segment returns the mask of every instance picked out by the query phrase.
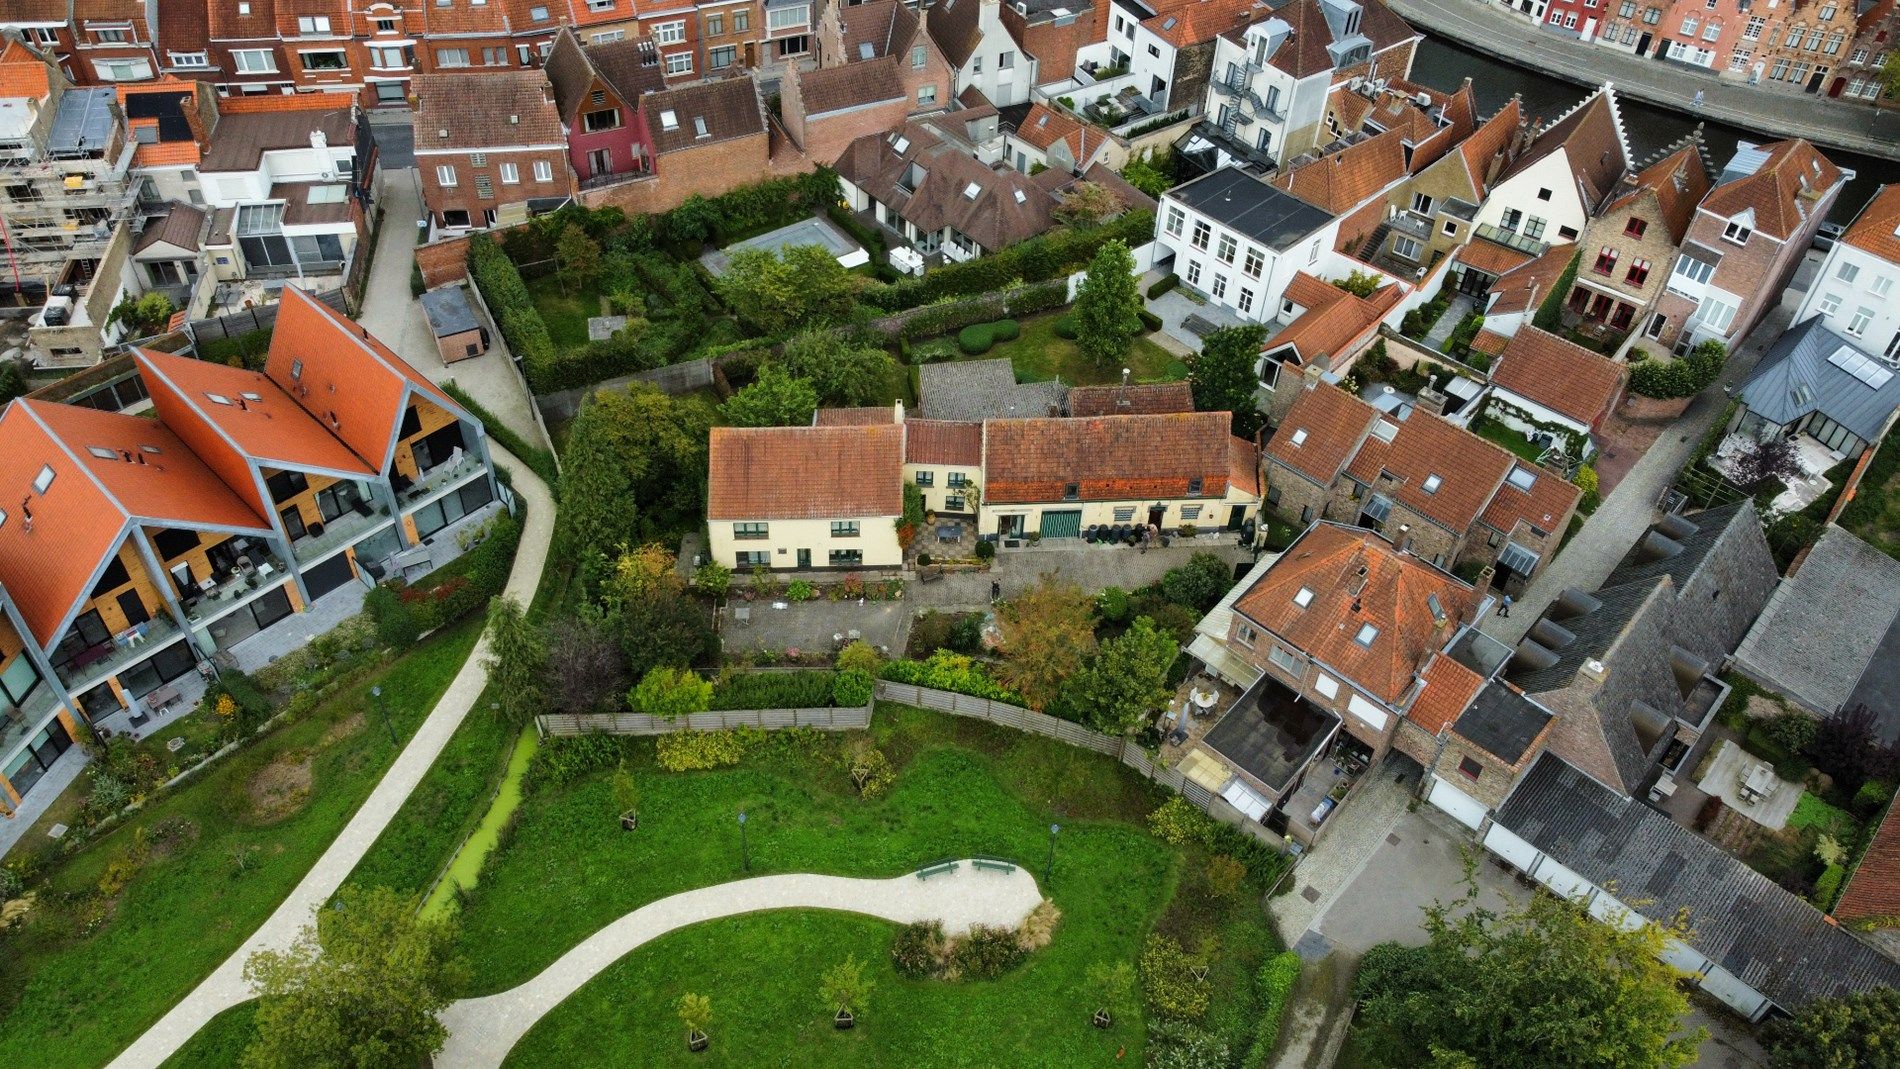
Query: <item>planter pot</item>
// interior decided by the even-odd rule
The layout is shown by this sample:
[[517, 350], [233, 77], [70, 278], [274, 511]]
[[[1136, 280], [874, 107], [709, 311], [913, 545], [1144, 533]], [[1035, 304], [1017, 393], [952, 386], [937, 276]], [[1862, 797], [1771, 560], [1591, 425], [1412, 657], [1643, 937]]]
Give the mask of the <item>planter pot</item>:
[[695, 1031], [689, 1033], [687, 1040], [688, 1049], [692, 1052], [703, 1052], [709, 1047], [709, 1038], [703, 1033]]
[[637, 810], [630, 810], [620, 816], [620, 824], [623, 830], [628, 831], [636, 830], [638, 826], [638, 819]]
[[839, 1030], [847, 1030], [855, 1027], [855, 1019], [853, 1014], [846, 1010], [839, 1010], [834, 1017], [834, 1027]]
[[1097, 1010], [1091, 1019], [1094, 1026], [1100, 1029], [1106, 1029], [1112, 1026], [1112, 1018], [1110, 1014], [1107, 1010]]

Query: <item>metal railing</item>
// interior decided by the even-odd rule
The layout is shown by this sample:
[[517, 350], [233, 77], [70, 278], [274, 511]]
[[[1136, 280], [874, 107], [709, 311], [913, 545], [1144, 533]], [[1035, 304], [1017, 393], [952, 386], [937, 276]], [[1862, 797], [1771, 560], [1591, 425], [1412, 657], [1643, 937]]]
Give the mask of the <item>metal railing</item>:
[[1477, 236], [1535, 257], [1540, 256], [1548, 249], [1548, 244], [1538, 239], [1533, 238], [1489, 224], [1480, 224], [1475, 231]]

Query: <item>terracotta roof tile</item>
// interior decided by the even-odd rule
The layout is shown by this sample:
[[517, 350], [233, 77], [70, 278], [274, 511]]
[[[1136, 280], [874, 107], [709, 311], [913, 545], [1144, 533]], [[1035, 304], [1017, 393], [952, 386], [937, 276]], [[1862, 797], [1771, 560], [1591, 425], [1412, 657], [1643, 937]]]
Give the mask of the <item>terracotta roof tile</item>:
[[[985, 424], [986, 500], [997, 504], [1010, 503], [1184, 498], [1190, 496], [1190, 480], [1201, 480], [1201, 496], [1217, 501], [1225, 494], [1231, 475], [1230, 412], [1201, 412], [1152, 415], [991, 420]], [[1066, 488], [1073, 483], [1079, 489], [1076, 498], [1067, 498]]]
[[1191, 3], [1158, 3], [1160, 13], [1144, 21], [1142, 26], [1178, 49], [1211, 41], [1224, 32], [1242, 28], [1270, 12], [1269, 6], [1262, 0], [1197, 0]]
[[1520, 327], [1505, 348], [1491, 374], [1494, 385], [1586, 425], [1593, 425], [1610, 410], [1620, 395], [1625, 368], [1619, 363], [1574, 343], [1529, 325]]
[[941, 0], [930, 7], [925, 17], [927, 31], [954, 68], [961, 68], [974, 53], [982, 37], [980, 20], [982, 4], [980, 0]]
[[1162, 383], [1075, 387], [1069, 390], [1067, 400], [1069, 415], [1073, 417], [1124, 415], [1144, 415], [1193, 411], [1192, 385], [1185, 381]]
[[[1400, 704], [1427, 660], [1453, 633], [1473, 602], [1473, 589], [1414, 556], [1400, 553], [1375, 533], [1323, 521], [1307, 531], [1235, 603], [1234, 608], [1252, 622], [1348, 677], [1355, 685], [1389, 704]], [[1365, 644], [1358, 640], [1366, 624], [1376, 629]], [[1302, 589], [1312, 592], [1303, 608], [1295, 599]], [[1435, 597], [1440, 615], [1435, 616], [1431, 604]]]
[[429, 148], [488, 149], [516, 145], [567, 144], [546, 71], [536, 68], [490, 72], [475, 76], [464, 73], [417, 73], [411, 81], [417, 100], [413, 121], [418, 146]]
[[1719, 185], [1708, 194], [1701, 206], [1717, 216], [1730, 219], [1752, 208], [1756, 215], [1753, 229], [1785, 241], [1802, 227], [1820, 195], [1842, 179], [1838, 168], [1806, 140], [1792, 139], [1759, 146], [1767, 157], [1754, 172]]
[[1471, 343], [1471, 349], [1494, 357], [1502, 352], [1509, 342], [1509, 337], [1495, 331], [1487, 329], [1481, 329], [1474, 337]]
[[1849, 878], [1833, 914], [1844, 921], [1900, 916], [1900, 806], [1890, 806], [1861, 860]]
[[[271, 526], [261, 513], [235, 493], [162, 422], [79, 406], [25, 401], [32, 414], [58, 438], [128, 516], [157, 525], [214, 525], [269, 530]], [[96, 447], [118, 454], [109, 459], [90, 452]], [[147, 452], [147, 446], [159, 449], [158, 453]]]
[[1540, 466], [1519, 464], [1535, 478], [1528, 491], [1519, 489], [1507, 480], [1499, 489], [1481, 518], [1484, 524], [1507, 535], [1512, 533], [1520, 521], [1546, 532], [1559, 532], [1568, 522], [1569, 515], [1580, 500], [1581, 489], [1558, 474]]
[[1425, 685], [1407, 712], [1408, 719], [1434, 736], [1458, 719], [1484, 684], [1484, 678], [1449, 656], [1441, 653], [1435, 655], [1423, 674]]
[[1494, 276], [1500, 276], [1531, 261], [1534, 258], [1523, 252], [1483, 238], [1475, 238], [1459, 248], [1456, 254], [1457, 261]]
[[897, 422], [893, 408], [884, 406], [863, 406], [839, 408], [821, 408], [816, 411], [814, 426], [858, 426]]
[[1881, 187], [1849, 226], [1842, 239], [1848, 244], [1878, 256], [1890, 263], [1900, 265], [1900, 184], [1889, 184]]
[[906, 98], [907, 92], [895, 58], [889, 56], [865, 61], [848, 63], [840, 66], [796, 72], [799, 96], [809, 117]]
[[[1301, 79], [1336, 70], [1329, 47], [1335, 40], [1319, 0], [1289, 0], [1269, 13], [1262, 13], [1258, 21], [1270, 17], [1277, 17], [1288, 23], [1293, 32], [1268, 60], [1274, 67]], [[1420, 36], [1381, 0], [1365, 0], [1361, 5], [1360, 33], [1371, 41], [1374, 54]], [[1240, 42], [1244, 27], [1227, 29], [1223, 35]]]
[[972, 422], [907, 418], [905, 422], [905, 462], [915, 464], [939, 464], [972, 467], [980, 467], [983, 459], [983, 424]]
[[1322, 485], [1330, 486], [1353, 457], [1378, 416], [1376, 410], [1350, 393], [1331, 384], [1319, 384], [1303, 391], [1290, 408], [1264, 450], [1270, 459], [1290, 467]]
[[[1513, 96], [1505, 105], [1484, 122], [1458, 146], [1458, 152], [1465, 166], [1472, 188], [1480, 195], [1486, 193], [1492, 163], [1502, 154], [1508, 153], [1523, 121], [1522, 111], [1519, 99]], [[1507, 157], [1499, 175], [1508, 169], [1510, 161]]]
[[1574, 242], [1550, 246], [1540, 257], [1520, 265], [1501, 275], [1490, 291], [1495, 297], [1487, 310], [1489, 316], [1529, 310], [1537, 306], [1549, 295], [1578, 251]]
[[1517, 460], [1509, 452], [1437, 416], [1416, 409], [1401, 423], [1389, 449], [1379, 459], [1379, 475], [1366, 480], [1372, 493], [1384, 494], [1450, 531], [1465, 532], [1477, 519]]
[[1645, 195], [1653, 199], [1657, 219], [1667, 230], [1673, 243], [1681, 242], [1694, 215], [1696, 207], [1711, 188], [1711, 178], [1703, 162], [1700, 140], [1693, 136], [1684, 139], [1680, 146], [1624, 180], [1615, 199], [1604, 210], [1604, 214], [1619, 210]]
[[[641, 108], [653, 136], [656, 153], [678, 151], [741, 137], [766, 134], [766, 128], [755, 84], [750, 78], [739, 77], [654, 92], [643, 98]], [[677, 126], [669, 130], [662, 119], [669, 111], [677, 117]], [[706, 136], [699, 136], [699, 120], [705, 123]]]
[[902, 474], [903, 428], [894, 424], [841, 427], [712, 428], [709, 454], [708, 519], [733, 521], [841, 517], [896, 516], [902, 513]]
[[863, 58], [862, 46], [869, 44], [873, 58], [898, 54], [914, 37], [919, 25], [918, 14], [907, 5], [896, 0], [873, 0], [869, 2], [836, 8], [845, 62], [856, 62]]
[[1265, 352], [1292, 345], [1297, 357], [1295, 363], [1304, 365], [1323, 355], [1332, 360], [1335, 368], [1343, 355], [1354, 352], [1375, 333], [1380, 322], [1402, 297], [1399, 286], [1388, 285], [1375, 292], [1370, 299], [1363, 299], [1305, 273], [1296, 273], [1284, 295], [1302, 309], [1300, 315], [1266, 342]]
[[50, 69], [43, 59], [19, 41], [8, 39], [0, 50], [0, 98], [19, 98], [44, 99], [51, 90]]
[[1230, 457], [1229, 486], [1251, 496], [1260, 496], [1260, 453], [1252, 441], [1232, 435], [1229, 440]]
[[[220, 449], [235, 449], [240, 456], [254, 458], [270, 466], [314, 468], [365, 476], [375, 474], [379, 465], [352, 451], [347, 444], [264, 373], [141, 349], [137, 356], [161, 418], [187, 438], [199, 454], [209, 457]], [[192, 431], [193, 423], [215, 432], [222, 445]], [[211, 393], [235, 403], [222, 404], [210, 399]], [[234, 402], [244, 397], [243, 408]]]
[[1341, 150], [1284, 171], [1272, 181], [1275, 186], [1329, 212], [1343, 214], [1379, 195], [1407, 176], [1407, 170], [1400, 130], [1390, 130]]

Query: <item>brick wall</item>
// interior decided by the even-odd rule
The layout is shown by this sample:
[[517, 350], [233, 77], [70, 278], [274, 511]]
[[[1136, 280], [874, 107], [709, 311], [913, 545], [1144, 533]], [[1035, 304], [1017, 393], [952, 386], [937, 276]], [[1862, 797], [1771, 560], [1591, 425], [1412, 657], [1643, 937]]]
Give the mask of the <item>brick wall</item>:
[[[484, 211], [534, 198], [571, 195], [578, 185], [569, 166], [565, 148], [529, 151], [483, 153], [483, 166], [473, 166], [470, 153], [417, 155], [417, 170], [424, 204], [442, 225], [442, 213], [452, 210], [467, 211], [469, 226], [484, 226]], [[535, 181], [533, 164], [539, 160], [549, 165], [552, 181]], [[505, 184], [501, 179], [501, 165], [514, 164], [519, 181]], [[454, 167], [456, 183], [447, 186], [439, 180], [438, 167]], [[487, 177], [490, 195], [484, 197], [477, 189], [477, 177]]]
[[755, 181], [769, 172], [774, 177], [811, 171], [814, 165], [808, 155], [772, 152], [771, 137], [763, 133], [660, 155], [654, 176], [582, 191], [579, 199], [589, 207], [618, 207], [629, 214], [663, 212], [678, 206], [693, 194], [711, 198]]
[[[1001, 21], [1022, 44], [1025, 51], [1038, 61], [1038, 79], [1044, 82], [1057, 81], [1071, 77], [1074, 73], [1076, 53], [1084, 46], [1106, 38], [1106, 5], [1096, 4], [1086, 17], [1081, 17], [1066, 25], [1045, 23], [1030, 27], [1011, 5], [1004, 4], [1000, 11]], [[1099, 32], [1095, 26], [1097, 14], [1104, 22]]]
[[420, 246], [415, 251], [416, 262], [422, 274], [425, 286], [430, 288], [467, 279], [468, 236], [459, 236]]
[[[1500, 805], [1518, 778], [1517, 769], [1509, 765], [1458, 735], [1455, 728], [1446, 734], [1443, 749], [1436, 761], [1429, 766], [1434, 774], [1493, 810]], [[1460, 768], [1467, 758], [1479, 766], [1476, 780]], [[1539, 744], [1527, 749], [1526, 761], [1532, 758], [1543, 749]]]
[[[816, 163], [830, 165], [837, 161], [852, 142], [861, 136], [893, 130], [902, 124], [911, 110], [909, 99], [896, 99], [868, 107], [812, 118], [805, 118], [802, 125], [802, 149]], [[786, 111], [786, 125], [789, 133], [792, 128], [792, 113], [789, 107]], [[788, 78], [785, 84], [790, 86], [793, 80]], [[948, 86], [947, 77], [942, 84]]]

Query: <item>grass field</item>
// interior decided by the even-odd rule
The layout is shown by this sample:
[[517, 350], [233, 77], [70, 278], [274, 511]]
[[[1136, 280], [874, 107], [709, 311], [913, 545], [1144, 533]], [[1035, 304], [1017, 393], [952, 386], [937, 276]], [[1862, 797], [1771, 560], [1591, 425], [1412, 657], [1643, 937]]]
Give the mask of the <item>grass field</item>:
[[931, 358], [951, 360], [1005, 358], [1010, 360], [1018, 382], [1039, 382], [1059, 378], [1067, 385], [1093, 385], [1119, 382], [1122, 367], [1128, 368], [1136, 382], [1174, 381], [1188, 377], [1188, 365], [1145, 336], [1136, 338], [1127, 357], [1111, 366], [1098, 366], [1084, 358], [1074, 341], [1057, 337], [1054, 332], [1055, 314], [1023, 320], [1018, 339], [997, 344], [986, 354], [972, 357], [959, 350], [954, 335], [918, 343], [913, 350], [936, 354]]
[[527, 288], [556, 348], [564, 349], [584, 347], [588, 342], [587, 325], [589, 318], [600, 315], [600, 293], [589, 287], [571, 287], [571, 292], [564, 292], [558, 275], [551, 274], [527, 280]]
[[[366, 719], [368, 686], [379, 681], [399, 737], [412, 733], [464, 662], [480, 630], [480, 619], [472, 619], [434, 635], [401, 660], [366, 672], [328, 701], [156, 802], [52, 871], [28, 920], [0, 937], [0, 1063], [39, 1066], [102, 1065], [234, 951], [306, 873], [381, 777], [396, 752], [385, 733]], [[129, 861], [132, 874], [116, 891], [100, 886], [111, 865], [123, 874]], [[266, 782], [292, 788], [273, 797], [260, 792]], [[147, 855], [136, 862], [140, 828]]]

